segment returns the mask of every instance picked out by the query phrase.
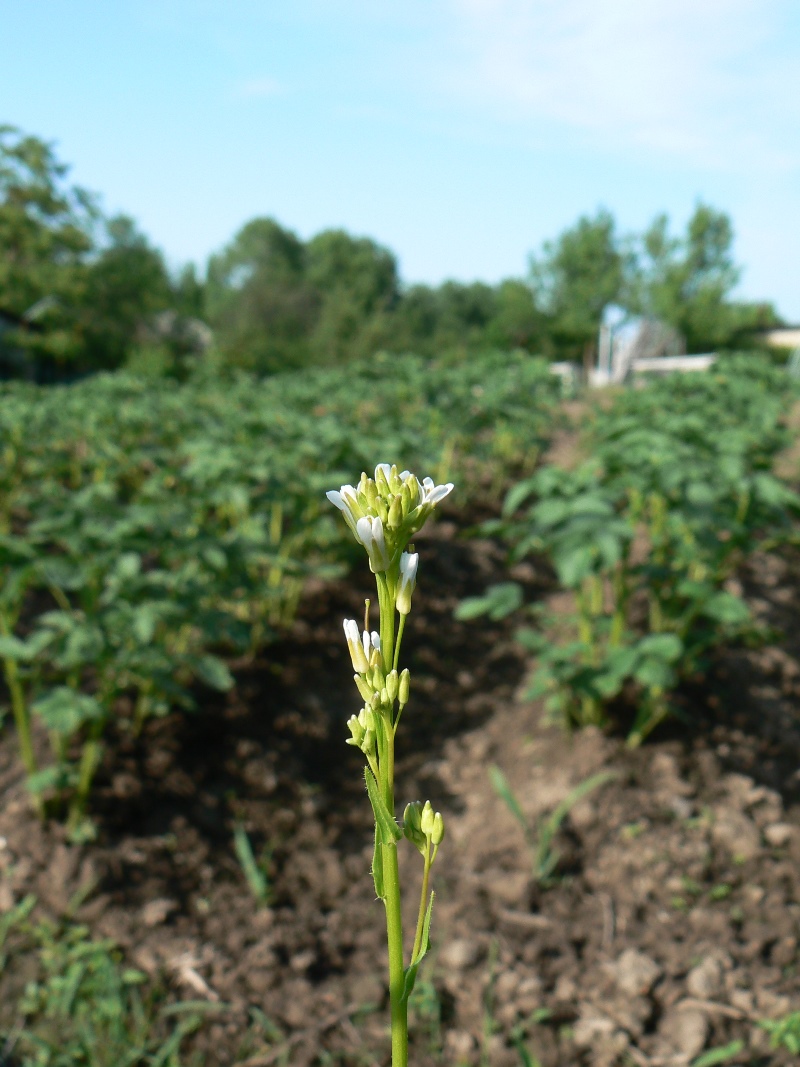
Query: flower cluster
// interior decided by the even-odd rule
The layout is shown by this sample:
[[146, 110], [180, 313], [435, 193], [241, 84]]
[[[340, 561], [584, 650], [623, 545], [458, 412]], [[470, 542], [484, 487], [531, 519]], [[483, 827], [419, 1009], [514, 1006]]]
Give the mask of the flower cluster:
[[351, 716], [347, 724], [352, 736], [346, 742], [359, 748], [369, 757], [374, 757], [376, 745], [376, 731], [375, 714], [391, 714], [396, 700], [401, 711], [408, 701], [410, 689], [410, 675], [407, 668], [398, 674], [397, 670], [386, 671], [381, 651], [380, 638], [378, 632], [360, 631], [355, 620], [345, 619], [343, 627], [355, 674], [353, 679], [365, 704], [357, 715]]
[[327, 497], [343, 514], [345, 520], [355, 537], [367, 550], [372, 571], [376, 573], [385, 572], [400, 561], [400, 556], [413, 535], [421, 529], [434, 507], [452, 491], [453, 483], [436, 486], [431, 478], [424, 478], [420, 484], [415, 475], [406, 470], [398, 473], [396, 466], [383, 463], [376, 466], [373, 479], [362, 473], [358, 486], [347, 484], [327, 493]]

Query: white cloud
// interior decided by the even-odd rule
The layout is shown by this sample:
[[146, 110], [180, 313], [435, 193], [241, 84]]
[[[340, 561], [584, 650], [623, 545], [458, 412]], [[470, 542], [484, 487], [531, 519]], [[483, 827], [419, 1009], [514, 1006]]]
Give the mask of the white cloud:
[[451, 0], [453, 47], [442, 71], [445, 85], [460, 96], [500, 109], [505, 118], [564, 124], [615, 147], [652, 150], [681, 158], [694, 165], [734, 168], [746, 155], [749, 163], [780, 171], [800, 164], [798, 56], [788, 55], [781, 30], [790, 0]]

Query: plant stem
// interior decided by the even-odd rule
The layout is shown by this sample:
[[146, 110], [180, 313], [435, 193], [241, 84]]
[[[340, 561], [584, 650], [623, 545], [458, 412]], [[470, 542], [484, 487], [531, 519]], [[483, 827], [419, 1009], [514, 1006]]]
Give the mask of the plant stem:
[[420, 950], [427, 905], [431, 864], [430, 843], [427, 841], [426, 852], [424, 858], [424, 866], [420, 902], [414, 943], [410, 962], [413, 964]]
[[[37, 764], [32, 739], [30, 717], [19, 673], [17, 662], [11, 657], [3, 658], [3, 667], [5, 679], [10, 696], [21, 757], [27, 776], [31, 778], [37, 771]], [[6, 615], [0, 615], [0, 634], [10, 637], [10, 629]], [[38, 815], [43, 816], [44, 810], [41, 798], [37, 796], [33, 802]]]
[[392, 1039], [392, 1067], [408, 1067], [408, 1031], [407, 1002], [404, 996], [404, 985], [403, 936], [398, 859], [396, 843], [382, 845], [384, 868], [385, 906], [386, 910], [389, 963], [389, 983]]
[[102, 755], [102, 745], [100, 739], [105, 724], [102, 718], [92, 724], [90, 734], [83, 746], [79, 765], [78, 780], [74, 794], [70, 804], [68, 823], [69, 830], [77, 829], [86, 811], [93, 780]]

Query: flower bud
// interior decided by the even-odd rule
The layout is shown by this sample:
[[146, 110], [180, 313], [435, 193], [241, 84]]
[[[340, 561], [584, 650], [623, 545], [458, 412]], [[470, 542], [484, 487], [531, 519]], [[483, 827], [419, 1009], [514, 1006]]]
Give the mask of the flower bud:
[[392, 469], [386, 464], [379, 464], [375, 470], [375, 476], [374, 480], [378, 494], [383, 497], [388, 496], [390, 491], [386, 472]]
[[400, 495], [395, 495], [389, 508], [387, 523], [390, 529], [395, 530], [399, 528], [402, 523], [403, 518], [402, 503], [402, 499]]
[[408, 615], [411, 609], [411, 599], [415, 586], [419, 557], [418, 553], [403, 552], [400, 559], [400, 578], [399, 587], [396, 598], [396, 607], [398, 612], [403, 615]]
[[436, 812], [434, 816], [433, 828], [431, 836], [431, 841], [434, 846], [438, 846], [444, 838], [445, 830], [443, 817], [440, 812]]
[[399, 678], [397, 670], [392, 670], [386, 677], [386, 688], [389, 700], [392, 702], [397, 699], [399, 688]]
[[[370, 683], [373, 689], [377, 691], [380, 691], [385, 688], [386, 680], [381, 666], [376, 664], [376, 665], [372, 670], [370, 676]], [[376, 654], [380, 657], [380, 652]]]
[[343, 624], [344, 631], [354, 670], [359, 674], [365, 674], [369, 668], [369, 662], [363, 646], [360, 632], [357, 623], [353, 620], [346, 619]]
[[410, 673], [407, 667], [401, 673], [399, 678], [398, 699], [400, 706], [405, 705], [408, 701], [410, 693]]
[[422, 809], [420, 816], [420, 828], [423, 834], [427, 837], [432, 837], [434, 822], [434, 813], [430, 801], [426, 801]]
[[404, 835], [424, 856], [427, 845], [426, 835], [422, 832], [420, 825], [420, 819], [422, 807], [420, 802], [416, 801], [408, 804], [405, 809], [403, 820], [403, 829]]
[[368, 729], [365, 734], [359, 747], [361, 750], [367, 757], [374, 756], [376, 747], [376, 733], [374, 729]]
[[383, 671], [383, 659], [382, 654], [379, 648], [373, 648], [369, 660], [369, 669]]
[[371, 698], [373, 691], [365, 678], [358, 674], [354, 676], [354, 681], [361, 697], [367, 703]]
[[347, 720], [347, 724], [352, 736], [346, 740], [346, 743], [360, 748], [365, 734], [364, 728], [358, 717], [354, 715]]

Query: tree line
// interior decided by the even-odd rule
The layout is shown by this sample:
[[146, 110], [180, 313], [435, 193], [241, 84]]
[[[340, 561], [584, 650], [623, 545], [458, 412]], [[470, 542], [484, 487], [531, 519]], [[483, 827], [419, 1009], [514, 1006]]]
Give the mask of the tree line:
[[770, 303], [746, 303], [732, 297], [741, 272], [733, 257], [733, 230], [730, 217], [701, 202], [681, 235], [672, 233], [667, 215], [658, 216], [642, 235], [621, 235], [611, 214], [603, 210], [582, 218], [530, 257], [528, 275], [491, 284], [449, 281], [437, 286], [403, 284], [394, 253], [369, 238], [329, 229], [305, 241], [270, 217], [251, 220], [199, 271], [192, 265], [171, 273], [162, 254], [127, 216], [105, 217], [96, 196], [69, 184], [68, 171], [50, 144], [7, 125], [0, 128], [0, 374], [52, 381], [125, 366], [179, 376], [188, 375], [197, 362], [264, 375], [311, 366], [343, 364], [381, 350], [464, 358], [481, 349], [521, 349], [553, 359], [592, 359], [599, 326], [609, 305], [664, 322], [684, 337], [688, 353], [739, 347], [758, 330], [780, 322]]

